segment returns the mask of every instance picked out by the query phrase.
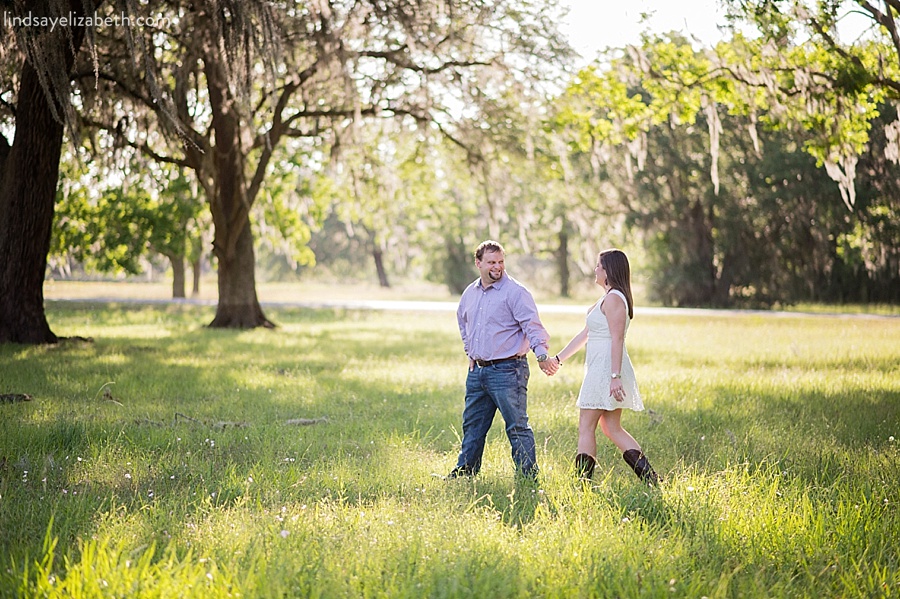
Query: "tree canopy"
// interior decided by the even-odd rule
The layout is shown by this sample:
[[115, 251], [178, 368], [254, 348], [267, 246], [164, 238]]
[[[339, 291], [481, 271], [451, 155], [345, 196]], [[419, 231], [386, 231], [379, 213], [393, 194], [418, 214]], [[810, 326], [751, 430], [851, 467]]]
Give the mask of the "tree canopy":
[[[388, 286], [395, 276], [427, 276], [459, 292], [471, 278], [471, 247], [485, 237], [498, 237], [523, 258], [524, 275], [568, 293], [573, 273], [589, 273], [598, 248], [619, 244], [640, 250], [652, 298], [669, 305], [767, 306], [800, 301], [897, 301], [900, 290], [899, 124], [896, 107], [900, 66], [893, 5], [857, 4], [873, 25], [857, 38], [847, 39], [842, 24], [848, 2], [729, 1], [731, 36], [710, 47], [699, 47], [679, 34], [647, 33], [638, 45], [612, 49], [579, 72], [572, 71], [572, 54], [557, 28], [559, 4], [513, 0], [486, 4], [443, 0], [421, 2], [193, 3], [158, 1], [87, 4], [78, 9], [141, 17], [147, 25], [60, 31], [52, 44], [21, 28], [0, 55], [2, 131], [16, 131], [15, 142], [0, 139], [1, 178], [0, 249], [6, 252], [5, 282], [28, 280], [28, 293], [2, 296], [14, 317], [3, 315], [0, 339], [50, 341], [40, 290], [48, 249], [95, 268], [135, 270], [146, 251], [167, 256], [176, 280], [210, 240], [220, 302], [212, 326], [270, 326], [257, 298], [255, 272], [260, 254], [282, 274], [342, 263]], [[26, 258], [15, 256], [23, 214], [40, 214], [40, 240]], [[61, 0], [41, 0], [48, 15], [70, 7]], [[65, 157], [60, 185], [49, 194], [60, 156]], [[58, 196], [58, 215], [50, 246], [54, 199]], [[12, 14], [22, 14], [26, 5], [13, 2]]]

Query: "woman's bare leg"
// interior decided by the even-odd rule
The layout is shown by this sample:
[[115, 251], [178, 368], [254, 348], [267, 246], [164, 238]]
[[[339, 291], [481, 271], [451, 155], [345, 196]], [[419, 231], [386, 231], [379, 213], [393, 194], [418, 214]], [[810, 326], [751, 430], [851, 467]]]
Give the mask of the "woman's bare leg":
[[578, 441], [577, 450], [577, 454], [586, 454], [592, 457], [596, 457], [596, 430], [603, 411], [595, 409], [581, 409], [579, 416]]
[[600, 425], [604, 434], [617, 446], [620, 451], [625, 452], [632, 449], [640, 450], [640, 446], [637, 442], [621, 425], [621, 409], [609, 411], [603, 411], [599, 417]]

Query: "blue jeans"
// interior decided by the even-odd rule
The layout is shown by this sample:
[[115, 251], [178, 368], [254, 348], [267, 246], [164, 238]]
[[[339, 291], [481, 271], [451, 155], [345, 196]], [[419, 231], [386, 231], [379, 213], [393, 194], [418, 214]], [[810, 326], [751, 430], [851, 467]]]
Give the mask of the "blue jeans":
[[492, 424], [495, 413], [499, 410], [506, 424], [506, 432], [511, 445], [512, 459], [519, 473], [529, 476], [537, 475], [535, 442], [533, 431], [528, 423], [527, 408], [527, 384], [530, 373], [527, 358], [522, 358], [482, 367], [476, 366], [467, 375], [465, 405], [463, 415], [463, 440], [457, 466], [475, 475], [480, 469], [487, 434]]

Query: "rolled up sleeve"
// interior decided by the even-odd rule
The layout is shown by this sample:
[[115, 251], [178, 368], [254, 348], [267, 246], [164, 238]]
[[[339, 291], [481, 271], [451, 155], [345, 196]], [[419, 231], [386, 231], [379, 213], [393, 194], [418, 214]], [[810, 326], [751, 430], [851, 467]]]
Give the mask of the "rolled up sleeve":
[[548, 353], [550, 336], [540, 321], [538, 310], [532, 296], [525, 288], [521, 288], [519, 292], [514, 296], [511, 307], [514, 316], [528, 340], [530, 348], [537, 355]]

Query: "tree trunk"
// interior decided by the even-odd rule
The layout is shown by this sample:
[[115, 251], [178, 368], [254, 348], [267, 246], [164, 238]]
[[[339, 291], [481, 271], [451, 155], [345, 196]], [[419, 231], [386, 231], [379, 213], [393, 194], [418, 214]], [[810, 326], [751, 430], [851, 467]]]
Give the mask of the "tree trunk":
[[218, 268], [218, 303], [215, 317], [209, 326], [216, 328], [236, 328], [275, 327], [262, 312], [255, 289], [255, 259], [249, 215], [251, 202], [247, 195], [244, 153], [241, 144], [241, 124], [237, 101], [231, 92], [225, 70], [221, 63], [225, 58], [214, 44], [210, 44], [205, 55], [204, 66], [209, 94], [215, 140], [214, 154], [212, 159], [215, 179], [215, 186], [210, 205], [215, 229], [213, 246]]
[[380, 286], [384, 288], [390, 288], [390, 285], [385, 268], [383, 258], [383, 252], [377, 244], [373, 244], [373, 250], [372, 252], [375, 265]]
[[472, 259], [472, 255], [466, 247], [462, 239], [448, 234], [445, 238], [446, 259], [441, 261], [444, 269], [445, 282], [452, 294], [461, 294], [474, 279]]
[[275, 325], [266, 318], [258, 301], [255, 286], [255, 260], [252, 235], [248, 221], [239, 236], [233, 257], [218, 256], [218, 292], [219, 296], [216, 315], [209, 327], [232, 328], [252, 328], [263, 326], [272, 329]]
[[186, 276], [185, 259], [181, 256], [169, 256], [173, 272], [173, 279], [172, 298], [186, 298], [185, 291]]
[[682, 293], [683, 302], [679, 301], [679, 305], [702, 306], [709, 306], [714, 304], [717, 278], [716, 269], [714, 263], [714, 248], [712, 236], [712, 227], [706, 218], [706, 214], [700, 199], [691, 203], [686, 215], [687, 222], [685, 229], [691, 231], [690, 242], [690, 254], [689, 259], [693, 266], [691, 270], [695, 279], [688, 289]]
[[731, 292], [731, 288], [734, 282], [736, 270], [737, 257], [729, 252], [723, 257], [721, 270], [718, 276], [714, 297], [714, 307], [725, 308], [730, 307], [732, 303]]
[[198, 297], [200, 292], [200, 280], [202, 272], [202, 261], [201, 257], [197, 257], [192, 264], [192, 297]]
[[[41, 85], [39, 75], [30, 62], [24, 61], [17, 105], [15, 136], [0, 172], [0, 343], [9, 342], [32, 344], [56, 343], [58, 339], [49, 326], [44, 309], [43, 286], [50, 244], [64, 127], [54, 115], [52, 101]], [[47, 51], [52, 51], [51, 44], [56, 43], [67, 73], [83, 40], [84, 28], [75, 28], [70, 39], [63, 29], [56, 37], [45, 41]], [[72, 1], [72, 13], [82, 15], [84, 6], [81, 1]]]
[[557, 254], [558, 271], [560, 284], [560, 293], [561, 297], [568, 298], [570, 295], [570, 289], [569, 250], [568, 245], [569, 239], [567, 222], [564, 218], [558, 237], [559, 244]]
[[23, 67], [16, 119], [16, 134], [8, 157], [0, 191], [0, 341], [32, 344], [55, 343], [59, 340], [49, 327], [44, 310], [43, 285], [50, 242], [63, 131], [63, 125], [55, 119], [37, 74], [27, 61]]
[[491, 191], [490, 170], [490, 162], [487, 160], [482, 160], [481, 167], [481, 176], [482, 174], [481, 185], [485, 204], [488, 214], [488, 234], [490, 239], [498, 240], [500, 236], [500, 228], [499, 218], [497, 214], [497, 208], [493, 199]]
[[11, 149], [7, 140], [3, 135], [0, 135], [0, 188], [2, 188], [3, 174], [4, 176], [6, 161]]

